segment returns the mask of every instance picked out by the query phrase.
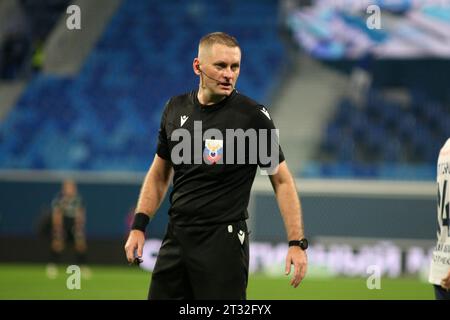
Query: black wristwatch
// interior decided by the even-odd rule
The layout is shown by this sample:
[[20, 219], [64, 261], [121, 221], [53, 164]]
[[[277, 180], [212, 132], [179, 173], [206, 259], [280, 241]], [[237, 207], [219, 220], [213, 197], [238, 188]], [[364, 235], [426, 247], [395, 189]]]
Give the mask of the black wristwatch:
[[289, 247], [294, 246], [299, 246], [302, 250], [306, 250], [308, 247], [308, 240], [305, 238], [303, 238], [299, 240], [293, 240], [289, 241]]

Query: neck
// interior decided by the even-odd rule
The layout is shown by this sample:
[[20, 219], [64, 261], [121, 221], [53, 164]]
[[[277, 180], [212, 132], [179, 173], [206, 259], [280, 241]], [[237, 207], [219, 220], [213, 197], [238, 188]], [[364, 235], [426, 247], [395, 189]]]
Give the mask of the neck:
[[198, 90], [197, 97], [199, 101], [202, 105], [210, 105], [218, 103], [227, 97], [225, 96], [227, 95], [216, 95], [212, 94], [209, 90], [205, 89], [203, 89], [200, 85]]

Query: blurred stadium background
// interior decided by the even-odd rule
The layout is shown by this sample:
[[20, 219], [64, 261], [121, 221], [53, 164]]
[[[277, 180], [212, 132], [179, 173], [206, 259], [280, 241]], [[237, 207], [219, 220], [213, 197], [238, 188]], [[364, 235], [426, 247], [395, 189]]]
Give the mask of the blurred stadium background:
[[[450, 135], [450, 6], [441, 1], [228, 0], [224, 1], [89, 0], [1, 0], [0, 8], [0, 299], [145, 299], [155, 254], [167, 222], [167, 199], [149, 227], [143, 271], [126, 266], [123, 247], [129, 223], [143, 177], [153, 157], [162, 107], [170, 96], [191, 90], [198, 84], [191, 67], [199, 38], [206, 33], [221, 30], [236, 36], [243, 49], [242, 71], [237, 87], [239, 91], [268, 105], [280, 131], [280, 139], [290, 167], [296, 178], [302, 202], [307, 236], [310, 240], [308, 276], [301, 289], [292, 290], [282, 275], [286, 245], [283, 224], [267, 177], [257, 176], [250, 203], [251, 261], [250, 299], [433, 299], [432, 287], [426, 283], [431, 248], [435, 240], [436, 213], [435, 168], [438, 150]], [[66, 290], [64, 265], [57, 280], [46, 279], [44, 268], [49, 256], [48, 219], [51, 201], [64, 177], [74, 177], [87, 206], [88, 257], [93, 270], [92, 278], [82, 282], [82, 291]], [[367, 267], [377, 264], [382, 275], [381, 290], [369, 290], [366, 285]], [[68, 30], [66, 9], [72, 3], [81, 8], [81, 30]], [[369, 29], [365, 23], [371, 15], [365, 11], [370, 3], [381, 7], [381, 29]], [[70, 250], [64, 258], [67, 265], [72, 261]]]

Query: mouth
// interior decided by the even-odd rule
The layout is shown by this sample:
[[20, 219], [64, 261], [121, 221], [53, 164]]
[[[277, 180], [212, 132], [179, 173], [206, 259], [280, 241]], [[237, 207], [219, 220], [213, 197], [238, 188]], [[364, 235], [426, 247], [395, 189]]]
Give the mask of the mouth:
[[219, 83], [219, 86], [226, 89], [230, 89], [232, 88], [232, 84], [230, 83]]

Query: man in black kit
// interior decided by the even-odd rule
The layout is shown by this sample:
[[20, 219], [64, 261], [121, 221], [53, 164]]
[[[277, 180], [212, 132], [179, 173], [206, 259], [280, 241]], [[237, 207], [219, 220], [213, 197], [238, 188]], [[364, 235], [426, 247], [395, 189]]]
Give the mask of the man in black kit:
[[220, 31], [203, 36], [199, 44], [198, 57], [193, 60], [193, 70], [200, 79], [199, 89], [189, 93], [171, 98], [166, 104], [162, 118], [156, 155], [142, 185], [133, 224], [125, 248], [127, 258], [130, 263], [138, 261], [142, 256], [146, 226], [159, 207], [173, 177], [173, 190], [170, 195], [169, 224], [158, 255], [149, 290], [149, 299], [246, 299], [249, 265], [249, 242], [246, 221], [248, 217], [247, 209], [251, 188], [258, 166], [269, 175], [284, 222], [289, 243], [287, 251], [285, 273], [289, 274], [293, 264], [294, 270], [291, 285], [297, 287], [305, 275], [307, 268], [307, 241], [304, 237], [301, 207], [294, 181], [288, 169], [280, 147], [274, 124], [266, 108], [234, 90], [240, 69], [241, 50], [235, 38]]

